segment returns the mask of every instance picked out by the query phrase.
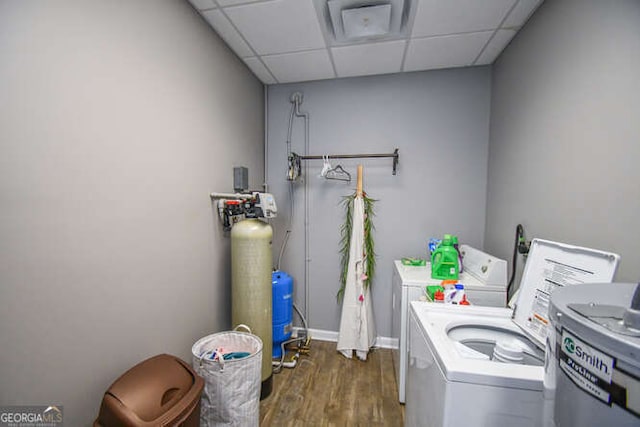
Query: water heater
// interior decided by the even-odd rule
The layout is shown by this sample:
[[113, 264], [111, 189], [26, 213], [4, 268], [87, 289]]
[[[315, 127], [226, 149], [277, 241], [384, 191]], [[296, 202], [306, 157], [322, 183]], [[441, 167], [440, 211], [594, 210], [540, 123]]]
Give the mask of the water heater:
[[548, 410], [547, 417], [553, 415], [549, 425], [560, 427], [600, 426], [635, 427], [640, 426], [640, 285], [635, 283], [605, 283], [563, 287], [552, 294], [549, 315], [554, 327], [548, 339], [552, 342], [547, 347], [545, 370], [545, 394], [554, 397], [553, 410]]
[[272, 240], [273, 233], [272, 228], [269, 224], [257, 219], [246, 219], [236, 223], [231, 230], [232, 286], [232, 325], [244, 324], [249, 326], [254, 334], [260, 337], [263, 343], [261, 379], [262, 380], [261, 399], [267, 397], [272, 389], [272, 364], [271, 360], [272, 348]]

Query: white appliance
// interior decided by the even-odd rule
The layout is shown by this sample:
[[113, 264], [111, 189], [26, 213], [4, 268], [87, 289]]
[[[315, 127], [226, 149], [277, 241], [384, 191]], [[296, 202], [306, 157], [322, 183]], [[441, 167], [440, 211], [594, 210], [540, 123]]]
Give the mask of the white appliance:
[[[620, 257], [614, 254], [547, 241], [534, 238], [521, 282], [520, 292], [515, 310], [494, 307], [454, 306], [423, 302], [411, 302], [405, 420], [407, 426], [453, 426], [520, 427], [541, 426], [543, 421], [543, 384], [545, 355], [544, 351], [547, 334], [549, 297], [555, 288], [589, 282], [612, 282]], [[503, 363], [510, 360], [514, 363]]]
[[[398, 398], [401, 403], [405, 403], [405, 397], [408, 341], [407, 333], [409, 302], [425, 298], [425, 286], [441, 284], [441, 280], [431, 278], [431, 268], [429, 263], [424, 267], [405, 266], [397, 259], [394, 263], [392, 289], [392, 337], [396, 342], [396, 348], [393, 352], [393, 359], [396, 378], [398, 386]], [[463, 255], [464, 272], [460, 275], [459, 282], [465, 284], [465, 292], [472, 304], [479, 305], [502, 307], [506, 305], [507, 270], [506, 261], [494, 257], [467, 245], [461, 245], [460, 250]]]

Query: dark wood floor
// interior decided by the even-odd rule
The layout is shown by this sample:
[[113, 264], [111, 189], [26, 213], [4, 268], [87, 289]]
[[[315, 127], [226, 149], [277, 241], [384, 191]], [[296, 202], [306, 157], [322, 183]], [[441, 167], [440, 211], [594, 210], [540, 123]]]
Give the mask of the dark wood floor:
[[336, 343], [330, 342], [312, 341], [310, 354], [299, 358], [297, 367], [293, 369], [284, 369], [281, 373], [274, 375], [273, 390], [270, 396], [260, 402], [260, 426], [402, 426], [404, 422], [404, 406], [397, 401], [397, 389], [390, 349], [375, 349], [370, 352], [365, 363], [356, 359], [349, 360], [336, 352]]

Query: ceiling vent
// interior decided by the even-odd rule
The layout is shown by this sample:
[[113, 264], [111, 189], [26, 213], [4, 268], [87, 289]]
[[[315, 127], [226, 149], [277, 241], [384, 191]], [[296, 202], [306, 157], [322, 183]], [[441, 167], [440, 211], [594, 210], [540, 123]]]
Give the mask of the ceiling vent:
[[391, 39], [406, 36], [406, 25], [409, 8], [410, 0], [327, 0], [326, 5], [327, 24], [332, 28], [326, 33], [332, 33], [335, 44], [346, 44], [361, 41], [381, 39]]
[[379, 36], [383, 36], [389, 33], [390, 29], [391, 11], [391, 4], [374, 6], [367, 6], [349, 9], [343, 9], [341, 13], [342, 17], [342, 21], [345, 38], [353, 40], [363, 38]]

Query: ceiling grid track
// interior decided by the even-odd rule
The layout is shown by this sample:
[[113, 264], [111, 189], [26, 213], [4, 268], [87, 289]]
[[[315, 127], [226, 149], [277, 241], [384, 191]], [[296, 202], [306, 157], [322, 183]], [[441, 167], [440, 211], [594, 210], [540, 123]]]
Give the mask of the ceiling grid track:
[[487, 65], [494, 61], [544, 0], [406, 0], [189, 0], [214, 29], [265, 84], [277, 84], [348, 77]]
[[[331, 47], [327, 47], [327, 49], [332, 68], [333, 69], [334, 77], [338, 78], [338, 74], [333, 54]], [[330, 41], [325, 31], [321, 31], [326, 46], [330, 46]], [[325, 18], [324, 13], [316, 8], [316, 12], [318, 15], [319, 20], [320, 18], [320, 22], [322, 25], [322, 19]]]
[[[218, 0], [213, 0], [217, 7], [224, 17], [230, 24], [242, 39], [252, 52], [254, 57], [262, 64], [264, 68], [271, 77], [276, 83], [280, 83], [276, 77], [266, 65], [262, 59], [262, 56], [257, 54], [257, 53], [252, 45], [246, 38], [242, 33], [236, 26], [234, 22], [230, 19], [225, 10], [225, 8], [220, 6]], [[230, 6], [231, 7], [239, 6], [250, 3], [241, 3], [241, 4]], [[260, 3], [265, 3], [268, 1], [274, 1], [272, 0], [265, 0]], [[244, 61], [244, 60], [249, 57], [239, 58]]]
[[493, 40], [498, 32], [502, 27], [502, 26], [509, 16], [517, 6], [521, 0], [517, 0], [511, 7], [503, 17], [498, 27], [494, 29], [493, 33], [489, 39], [485, 44], [474, 60], [470, 65], [475, 65], [490, 44]]

